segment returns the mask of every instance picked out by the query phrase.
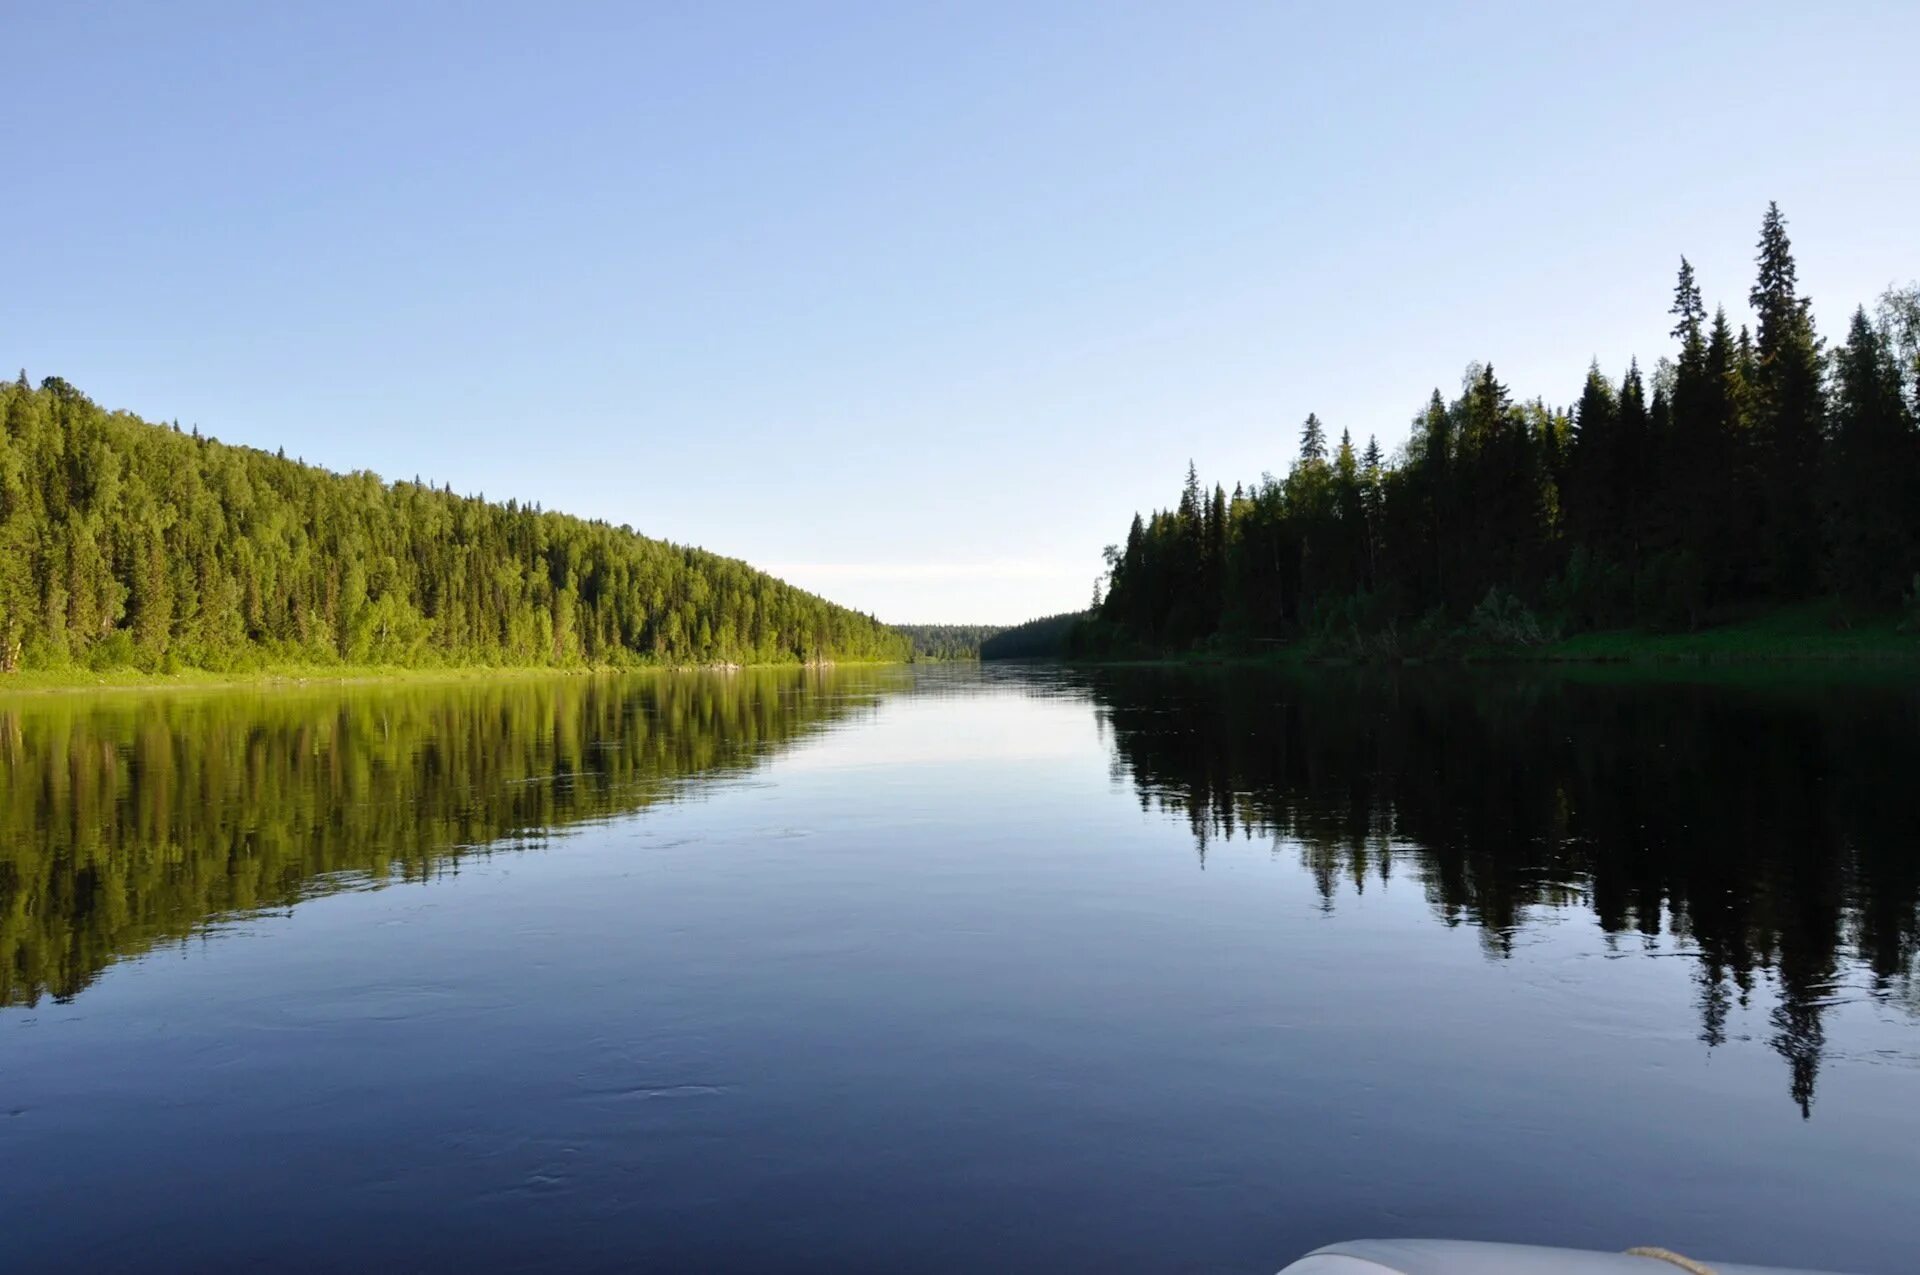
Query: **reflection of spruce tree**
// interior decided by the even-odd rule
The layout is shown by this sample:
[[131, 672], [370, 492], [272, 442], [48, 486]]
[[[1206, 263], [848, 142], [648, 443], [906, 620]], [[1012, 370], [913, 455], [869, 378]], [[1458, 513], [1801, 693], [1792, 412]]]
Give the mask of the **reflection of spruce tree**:
[[1544, 680], [1400, 679], [1382, 673], [1328, 671], [1263, 679], [1160, 673], [1103, 675], [1093, 692], [1142, 803], [1184, 816], [1202, 848], [1213, 838], [1289, 839], [1330, 909], [1345, 883], [1361, 884], [1407, 864], [1444, 923], [1475, 925], [1491, 955], [1507, 954], [1537, 908], [1589, 908], [1609, 936], [1674, 937], [1696, 952], [1702, 1041], [1722, 1045], [1735, 1004], [1746, 1007], [1759, 977], [1773, 985], [1770, 1043], [1790, 1065], [1792, 1099], [1809, 1111], [1824, 1044], [1823, 1014], [1848, 961], [1870, 969], [1878, 995], [1894, 996], [1910, 978], [1920, 944], [1920, 814], [1885, 794], [1900, 791], [1920, 745], [1920, 697], [1882, 687], [1751, 690], [1676, 685], [1598, 686]]
[[886, 674], [794, 669], [730, 675], [560, 679], [373, 688], [324, 695], [131, 697], [81, 703], [63, 698], [0, 704], [0, 1006], [75, 996], [114, 960], [187, 935], [211, 919], [276, 907], [369, 880], [428, 880], [493, 845], [538, 841], [550, 831], [668, 801], [689, 779], [736, 773], [853, 709], [859, 688]]

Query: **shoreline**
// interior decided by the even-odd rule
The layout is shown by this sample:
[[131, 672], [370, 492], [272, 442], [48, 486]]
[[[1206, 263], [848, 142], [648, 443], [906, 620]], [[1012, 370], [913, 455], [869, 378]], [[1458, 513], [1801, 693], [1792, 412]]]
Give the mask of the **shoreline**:
[[1458, 632], [1444, 639], [1440, 650], [1396, 656], [1366, 656], [1312, 650], [1305, 639], [1256, 647], [1227, 643], [1219, 648], [1111, 657], [1057, 657], [1064, 663], [1089, 666], [1202, 666], [1449, 667], [1476, 666], [1684, 668], [1718, 666], [1897, 666], [1920, 662], [1920, 632], [1904, 631], [1897, 617], [1881, 615], [1859, 623], [1836, 623], [1830, 609], [1815, 606], [1783, 610], [1731, 623], [1690, 631], [1598, 630], [1528, 646], [1501, 646]]
[[286, 665], [226, 673], [188, 667], [169, 674], [126, 668], [103, 670], [66, 669], [17, 671], [0, 675], [0, 700], [17, 696], [57, 695], [118, 691], [134, 692], [247, 689], [288, 690], [351, 686], [491, 680], [698, 673], [732, 673], [763, 670], [818, 670], [837, 667], [906, 667], [905, 661], [817, 661], [801, 662], [573, 666], [569, 667], [464, 665], [443, 667]]

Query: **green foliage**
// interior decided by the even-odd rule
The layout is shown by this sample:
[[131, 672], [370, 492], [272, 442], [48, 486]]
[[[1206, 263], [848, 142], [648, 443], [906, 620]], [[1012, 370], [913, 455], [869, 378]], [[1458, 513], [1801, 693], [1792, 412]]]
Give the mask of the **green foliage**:
[[100, 671], [136, 666], [138, 654], [131, 633], [124, 629], [115, 629], [89, 649], [86, 656], [87, 665], [91, 670]]
[[1495, 647], [1524, 649], [1538, 647], [1549, 641], [1551, 636], [1536, 617], [1517, 596], [1496, 586], [1490, 589], [1471, 614], [1469, 622], [1473, 633], [1480, 641]]
[[1857, 311], [1845, 343], [1829, 358], [1816, 334], [1778, 207], [1768, 206], [1751, 297], [1758, 333], [1734, 332], [1722, 309], [1709, 316], [1693, 266], [1683, 258], [1671, 308], [1678, 358], [1658, 360], [1650, 384], [1635, 360], [1616, 383], [1592, 366], [1571, 412], [1514, 400], [1488, 364], [1469, 366], [1456, 399], [1434, 390], [1401, 456], [1388, 462], [1372, 444], [1357, 458], [1348, 433], [1330, 450], [1321, 418], [1309, 415], [1292, 469], [1208, 502], [1191, 463], [1176, 507], [1135, 517], [1124, 545], [1109, 551], [1109, 585], [1082, 642], [1104, 650], [1168, 652], [1295, 639], [1322, 653], [1384, 659], [1474, 645], [1537, 646], [1553, 633], [1630, 626], [1685, 630], [1832, 591], [1873, 609], [1894, 607], [1920, 560], [1920, 289], [1889, 291], [1874, 318]]
[[1400, 631], [1398, 602], [1391, 589], [1382, 592], [1362, 591], [1321, 599], [1315, 606], [1306, 637], [1308, 649], [1315, 655], [1329, 658], [1373, 661], [1398, 659], [1416, 653]]
[[238, 672], [268, 664], [581, 666], [903, 660], [911, 645], [904, 635], [730, 559], [637, 535], [627, 528], [467, 497], [417, 482], [385, 483], [370, 473], [340, 474], [104, 411], [57, 377], [34, 389], [23, 380], [0, 385], [0, 674], [26, 668], [190, 667]]

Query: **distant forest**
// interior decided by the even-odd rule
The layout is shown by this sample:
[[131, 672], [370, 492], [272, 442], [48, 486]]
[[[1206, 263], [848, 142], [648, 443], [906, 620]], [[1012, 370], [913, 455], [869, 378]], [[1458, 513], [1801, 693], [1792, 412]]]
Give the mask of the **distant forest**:
[[981, 659], [989, 660], [1047, 658], [1065, 653], [1070, 639], [1082, 623], [1091, 618], [1093, 612], [1073, 612], [1037, 618], [1000, 632], [981, 644]]
[[1514, 399], [1491, 365], [1471, 365], [1455, 398], [1434, 391], [1395, 457], [1309, 415], [1287, 476], [1208, 491], [1191, 465], [1175, 508], [1135, 517], [1123, 544], [1108, 547], [1104, 600], [1070, 638], [1080, 654], [1181, 650], [1212, 640], [1303, 638], [1330, 650], [1389, 656], [1431, 643], [1465, 623], [1480, 638], [1523, 646], [1566, 632], [1613, 627], [1688, 629], [1823, 595], [1861, 612], [1920, 608], [1920, 288], [1890, 289], [1874, 309], [1856, 308], [1841, 343], [1829, 350], [1800, 291], [1784, 217], [1770, 204], [1763, 222], [1749, 301], [1757, 326], [1734, 329], [1722, 307], [1709, 312], [1691, 265], [1682, 257], [1671, 307], [1673, 350], [1645, 371], [1634, 361], [1616, 381], [1593, 365], [1571, 409]]
[[625, 527], [464, 496], [417, 481], [387, 484], [370, 472], [343, 474], [103, 410], [57, 376], [32, 389], [23, 372], [17, 383], [0, 383], [0, 673], [20, 668], [192, 666], [224, 671], [277, 663], [376, 665], [490, 664], [539, 666], [904, 660], [909, 640], [884, 625], [724, 557], [642, 536]]
[[911, 658], [916, 661], [962, 661], [980, 659], [981, 643], [1003, 630], [1001, 625], [903, 624], [890, 626], [897, 632], [906, 636], [911, 641]]

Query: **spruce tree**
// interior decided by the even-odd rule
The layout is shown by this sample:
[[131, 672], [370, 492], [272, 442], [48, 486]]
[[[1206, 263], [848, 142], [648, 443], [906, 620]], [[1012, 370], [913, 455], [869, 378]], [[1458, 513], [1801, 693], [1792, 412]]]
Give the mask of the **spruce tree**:
[[1763, 534], [1770, 585], [1781, 597], [1801, 597], [1813, 586], [1818, 555], [1816, 496], [1825, 407], [1822, 386], [1822, 358], [1812, 325], [1809, 302], [1797, 294], [1797, 269], [1778, 204], [1771, 204], [1764, 219], [1757, 253], [1757, 278], [1749, 298], [1759, 323], [1754, 347], [1756, 404], [1766, 522]]
[[1915, 484], [1920, 475], [1920, 451], [1903, 393], [1900, 370], [1886, 337], [1860, 307], [1853, 316], [1846, 344], [1835, 352], [1833, 444], [1827, 487], [1826, 516], [1834, 585], [1843, 594], [1867, 604], [1888, 605], [1898, 600], [1914, 563]]
[[1204, 579], [1209, 617], [1209, 628], [1217, 620], [1221, 605], [1221, 597], [1226, 578], [1228, 535], [1229, 531], [1226, 494], [1222, 486], [1216, 484], [1213, 490], [1207, 520], [1204, 567]]
[[1432, 598], [1444, 609], [1451, 601], [1450, 581], [1454, 573], [1449, 569], [1455, 555], [1451, 539], [1455, 521], [1453, 479], [1456, 458], [1452, 417], [1437, 386], [1431, 393], [1426, 410], [1416, 425], [1422, 444], [1421, 485], [1424, 489], [1424, 533], [1428, 541], [1427, 561], [1431, 566]]
[[1384, 530], [1384, 494], [1381, 451], [1375, 436], [1370, 435], [1360, 461], [1360, 497], [1365, 526], [1364, 534], [1367, 566], [1366, 587], [1371, 591], [1379, 586], [1381, 536]]
[[1616, 559], [1618, 534], [1623, 513], [1618, 504], [1614, 480], [1619, 454], [1618, 403], [1613, 389], [1596, 362], [1591, 363], [1574, 416], [1572, 454], [1569, 467], [1568, 519], [1574, 538], [1605, 559]]
[[1299, 456], [1301, 461], [1306, 463], [1323, 462], [1327, 459], [1327, 448], [1324, 428], [1316, 414], [1310, 413], [1303, 425]]
[[1670, 312], [1677, 320], [1671, 335], [1684, 345], [1701, 343], [1705, 311], [1694, 271], [1684, 254], [1681, 258], [1674, 299]]

